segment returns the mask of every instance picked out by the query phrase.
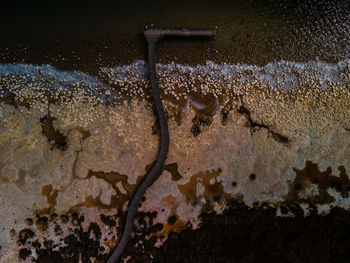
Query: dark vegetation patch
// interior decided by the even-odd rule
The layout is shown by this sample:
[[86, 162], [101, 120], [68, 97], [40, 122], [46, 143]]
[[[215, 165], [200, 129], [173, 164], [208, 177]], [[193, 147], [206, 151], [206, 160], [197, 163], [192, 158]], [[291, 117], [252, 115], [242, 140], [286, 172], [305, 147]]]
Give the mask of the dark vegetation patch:
[[21, 249], [19, 252], [19, 256], [21, 260], [26, 260], [29, 255], [31, 255], [31, 251], [29, 249], [25, 248]]
[[27, 240], [32, 239], [35, 235], [35, 233], [30, 229], [24, 229], [20, 231], [18, 237], [17, 243], [20, 245], [22, 245], [26, 244]]
[[71, 215], [71, 223], [75, 226], [82, 226], [80, 225], [84, 222], [85, 218], [82, 214], [81, 217], [77, 212], [73, 212]]
[[54, 231], [56, 235], [60, 235], [63, 234], [63, 231], [60, 225], [56, 225], [55, 224]]
[[69, 219], [70, 218], [66, 215], [61, 215], [60, 218], [61, 223], [66, 224], [68, 223]]
[[173, 215], [168, 218], [168, 223], [172, 225], [176, 223], [177, 219], [176, 215]]
[[54, 142], [53, 146], [61, 150], [66, 150], [67, 148], [67, 138], [58, 130], [54, 128], [53, 124], [54, 118], [46, 115], [46, 116], [40, 119], [40, 121], [42, 124], [42, 132], [47, 138], [49, 142], [53, 141]]
[[107, 216], [103, 214], [102, 215], [101, 213], [100, 218], [102, 222], [103, 223], [108, 226], [111, 227], [115, 227], [116, 225], [116, 221], [114, 216]]
[[66, 236], [63, 241], [66, 246], [59, 246], [58, 248], [53, 246], [53, 241], [49, 240], [44, 243], [44, 247], [36, 250], [38, 257], [34, 262], [79, 262], [79, 259], [81, 256], [82, 262], [91, 262], [91, 258], [96, 258], [96, 260], [100, 261], [104, 258], [102, 253], [104, 252], [104, 248], [100, 246], [99, 240], [95, 240], [96, 234], [92, 239], [90, 233], [97, 233], [89, 227], [89, 231], [83, 231], [81, 226], [74, 229], [73, 233]]
[[[19, 260], [25, 260], [32, 256], [32, 262], [37, 262], [41, 263], [45, 262], [55, 263], [68, 262], [77, 263], [81, 257], [82, 262], [105, 262], [108, 257], [109, 252], [100, 244], [105, 243], [112, 249], [116, 242], [110, 242], [106, 239], [101, 240], [102, 236], [102, 231], [99, 225], [92, 221], [85, 232], [82, 225], [85, 218], [77, 212], [73, 212], [68, 214], [62, 215], [52, 214], [56, 216], [40, 215], [36, 215], [37, 220], [33, 220], [37, 225], [39, 219], [47, 218], [49, 227], [53, 226], [56, 236], [60, 240], [61, 245], [56, 244], [53, 240], [46, 238], [36, 237], [33, 231], [29, 229], [25, 229], [20, 232], [18, 242], [20, 246], [19, 255]], [[152, 251], [161, 231], [163, 230], [163, 225], [153, 221], [157, 215], [156, 211], [147, 213], [141, 212], [136, 215], [135, 221], [138, 224], [133, 226], [132, 237], [125, 251], [125, 255], [140, 257], [147, 251]], [[102, 222], [110, 227], [109, 235], [113, 234], [113, 230], [116, 226], [117, 218], [120, 222], [120, 226], [118, 226], [116, 239], [118, 239], [123, 230], [126, 218], [126, 213], [118, 213], [118, 216], [110, 216], [100, 215]], [[46, 232], [49, 231], [48, 228], [41, 230], [41, 236], [47, 236]], [[63, 236], [63, 227], [69, 233]], [[32, 252], [34, 249], [37, 258], [33, 257]], [[146, 257], [152, 255], [148, 252]], [[150, 239], [146, 242], [146, 238]], [[67, 225], [69, 222], [71, 226]]]
[[250, 111], [246, 108], [243, 106], [241, 106], [237, 111], [239, 112], [238, 113], [242, 114], [247, 117], [247, 127], [250, 127], [251, 133], [252, 134], [256, 131], [262, 129], [260, 128], [264, 128], [268, 130], [268, 131], [276, 141], [281, 143], [285, 144], [289, 143], [290, 139], [287, 137], [281, 134], [275, 132], [269, 127], [267, 125], [258, 123], [252, 120]]
[[[153, 262], [150, 259], [156, 250], [155, 244], [156, 244], [158, 238], [155, 234], [163, 229], [163, 225], [158, 223], [159, 224], [154, 224], [153, 220], [157, 216], [156, 212], [149, 213], [151, 212], [144, 213], [146, 212], [139, 212], [136, 217], [135, 222], [137, 222], [137, 228], [134, 224], [133, 228], [133, 232], [132, 237], [129, 242], [121, 257], [131, 256], [132, 259], [137, 259], [137, 261], [131, 261], [134, 262]], [[147, 240], [145, 238], [149, 236], [152, 236]], [[165, 238], [160, 236], [159, 238]]]
[[[83, 262], [90, 262], [93, 258], [97, 260], [97, 262], [103, 262], [106, 257], [105, 248], [101, 246], [100, 241], [102, 234], [101, 230], [97, 223], [91, 222], [87, 231], [84, 231], [82, 224], [85, 219], [83, 215], [80, 215], [76, 212], [59, 216], [53, 212], [52, 216], [36, 214], [36, 220], [33, 220], [36, 224], [41, 234], [40, 236], [47, 236], [49, 226], [53, 226], [55, 234], [63, 244], [60, 246], [50, 239], [39, 237], [35, 239], [35, 233], [29, 229], [25, 229], [19, 232], [18, 244], [22, 246], [19, 252], [19, 256], [20, 260], [25, 260], [32, 254], [31, 250], [34, 250], [37, 257], [35, 260], [33, 257], [33, 262], [79, 262], [79, 258], [81, 258]], [[62, 236], [64, 227], [68, 230], [68, 235]], [[70, 222], [72, 227], [64, 226]], [[31, 238], [31, 242], [27, 241]]]
[[[195, 230], [187, 229], [179, 233], [171, 233], [162, 247], [158, 248], [153, 247], [141, 254], [134, 254], [130, 262], [233, 262], [237, 263], [250, 262], [285, 262], [289, 263], [300, 262], [320, 263], [339, 262], [350, 262], [350, 242], [349, 238], [350, 232], [350, 212], [334, 207], [329, 214], [325, 216], [318, 215], [314, 206], [310, 206], [310, 215], [305, 217], [303, 210], [297, 205], [285, 206], [286, 210], [293, 213], [296, 217], [276, 217], [276, 209], [266, 205], [250, 208], [239, 202], [232, 202], [229, 209], [221, 215], [213, 213], [205, 213], [201, 215], [202, 222], [200, 228]], [[152, 260], [150, 254], [154, 257]]]
[[88, 229], [88, 233], [89, 233], [94, 235], [94, 239], [96, 240], [100, 240], [102, 235], [101, 229], [100, 228], [97, 223], [93, 222], [91, 223], [90, 224]]
[[48, 217], [44, 216], [39, 216], [36, 221], [36, 225], [38, 226], [39, 230], [44, 231], [46, 231], [48, 229], [49, 223]]

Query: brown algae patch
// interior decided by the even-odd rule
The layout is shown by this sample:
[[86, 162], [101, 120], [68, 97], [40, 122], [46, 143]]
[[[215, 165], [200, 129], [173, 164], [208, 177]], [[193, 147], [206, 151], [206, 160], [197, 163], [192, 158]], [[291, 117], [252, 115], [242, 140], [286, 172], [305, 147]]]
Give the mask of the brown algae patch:
[[178, 164], [176, 163], [170, 163], [165, 165], [163, 170], [166, 170], [171, 173], [172, 179], [173, 181], [177, 181], [181, 179], [182, 177], [178, 170]]
[[50, 207], [54, 207], [57, 203], [57, 200], [58, 190], [53, 190], [53, 188], [52, 184], [47, 184], [49, 185], [45, 185], [42, 187], [42, 191], [41, 194], [47, 197], [47, 203], [48, 203]]
[[187, 183], [182, 185], [178, 185], [180, 192], [186, 197], [187, 201], [191, 201], [193, 202], [198, 198], [197, 191], [197, 184], [201, 184], [204, 188], [203, 193], [202, 193], [205, 197], [209, 199], [213, 199], [217, 196], [222, 196], [224, 192], [221, 184], [217, 178], [221, 172], [221, 168], [216, 170], [202, 172], [198, 172], [190, 177], [190, 181]]
[[341, 194], [345, 198], [349, 197], [350, 185], [350, 181], [348, 176], [346, 173], [344, 166], [339, 166], [338, 169], [340, 172], [340, 176], [336, 176], [332, 175], [332, 171], [331, 167], [327, 167], [326, 171], [320, 172], [318, 165], [310, 161], [306, 161], [304, 168], [300, 170], [293, 168], [296, 174], [294, 181], [290, 184], [290, 188], [287, 199], [295, 201], [308, 201], [306, 196], [305, 198], [299, 197], [299, 194], [304, 192], [311, 185], [315, 185], [319, 192], [317, 196], [313, 196], [309, 197], [313, 202], [321, 204], [330, 203], [334, 201], [334, 197], [333, 197], [328, 193], [328, 189], [332, 188]]
[[86, 196], [85, 201], [71, 207], [70, 210], [73, 211], [81, 207], [95, 207], [101, 209], [109, 209], [116, 208], [121, 211], [126, 201], [130, 201], [133, 193], [136, 188], [142, 177], [138, 177], [136, 185], [130, 184], [127, 181], [127, 175], [120, 174], [116, 172], [109, 172], [95, 171], [89, 170], [87, 177], [81, 180], [90, 179], [88, 178], [95, 177], [103, 180], [110, 184], [111, 187], [115, 190], [116, 194], [110, 196], [110, 200], [108, 204], [101, 201], [102, 190], [100, 190], [100, 194], [95, 197], [91, 195]]

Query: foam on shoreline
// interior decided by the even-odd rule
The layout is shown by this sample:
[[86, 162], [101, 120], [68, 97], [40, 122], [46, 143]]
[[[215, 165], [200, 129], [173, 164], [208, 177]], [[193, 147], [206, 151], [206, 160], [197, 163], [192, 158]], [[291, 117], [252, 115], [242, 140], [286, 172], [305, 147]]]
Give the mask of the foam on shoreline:
[[[185, 74], [194, 78], [207, 77], [219, 84], [223, 85], [234, 82], [237, 85], [243, 85], [252, 82], [258, 82], [267, 88], [275, 89], [275, 88], [287, 91], [292, 89], [303, 83], [315, 83], [317, 87], [323, 90], [328, 88], [332, 82], [342, 85], [346, 84], [347, 78], [343, 77], [341, 73], [349, 69], [350, 65], [350, 60], [346, 59], [336, 63], [331, 63], [319, 61], [301, 62], [278, 61], [269, 63], [264, 66], [260, 66], [243, 64], [216, 64], [211, 61], [207, 61], [205, 65], [190, 66], [173, 63], [165, 64], [157, 64], [157, 71], [159, 75], [164, 75], [175, 78], [178, 78]], [[24, 86], [39, 86], [46, 89], [46, 94], [55, 93], [60, 91], [78, 89], [86, 95], [100, 98], [103, 102], [109, 102], [121, 96], [99, 78], [80, 71], [65, 71], [59, 70], [50, 65], [34, 65], [19, 63], [14, 64], [0, 64], [0, 77], [2, 81], [0, 84], [0, 96], [6, 96], [8, 90], [18, 90]], [[144, 85], [147, 81], [147, 77], [148, 71], [146, 62], [142, 60], [138, 60], [131, 64], [111, 67], [101, 67], [101, 73], [107, 75], [110, 81], [117, 85], [127, 86], [127, 84], [135, 85], [139, 84]]]

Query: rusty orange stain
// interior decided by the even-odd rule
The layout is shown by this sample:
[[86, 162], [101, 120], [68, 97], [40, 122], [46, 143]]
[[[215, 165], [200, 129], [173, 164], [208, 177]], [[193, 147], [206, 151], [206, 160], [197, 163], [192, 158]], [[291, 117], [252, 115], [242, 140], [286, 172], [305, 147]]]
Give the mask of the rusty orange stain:
[[[160, 232], [154, 233], [154, 236], [158, 236], [156, 237], [163, 236], [168, 236], [171, 232], [175, 232], [177, 233], [183, 230], [187, 225], [188, 224], [181, 220], [177, 217], [176, 223], [172, 224], [167, 223], [163, 225], [163, 229]], [[172, 195], [167, 195], [163, 200], [167, 205], [170, 209], [172, 215], [176, 215], [176, 208], [178, 207], [177, 202], [178, 202], [176, 198]]]
[[[93, 175], [97, 178], [102, 179], [111, 185], [111, 187], [115, 190], [116, 194], [115, 195], [111, 195], [109, 204], [103, 203], [100, 198], [101, 194], [101, 190], [98, 196], [94, 197], [90, 195], [86, 197], [84, 201], [71, 207], [70, 210], [71, 211], [75, 210], [80, 207], [97, 207], [103, 209], [107, 209], [116, 208], [120, 210], [127, 201], [129, 201], [136, 187], [139, 183], [143, 177], [139, 176], [137, 179], [137, 183], [133, 185], [127, 182], [127, 175], [120, 174], [114, 171], [110, 172], [95, 171], [89, 170], [88, 173], [87, 178], [91, 178]], [[116, 185], [120, 181], [122, 185], [126, 192], [127, 193], [123, 194]]]
[[45, 185], [42, 187], [42, 191], [41, 194], [47, 197], [47, 202], [51, 208], [57, 204], [57, 200], [58, 190], [53, 190], [53, 188], [52, 184], [47, 184], [49, 185]]

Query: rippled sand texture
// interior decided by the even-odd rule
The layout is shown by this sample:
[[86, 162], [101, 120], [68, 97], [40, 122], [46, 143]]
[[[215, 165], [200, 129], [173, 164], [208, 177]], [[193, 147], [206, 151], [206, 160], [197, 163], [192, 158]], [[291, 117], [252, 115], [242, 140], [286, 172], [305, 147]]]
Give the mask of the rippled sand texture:
[[[179, 231], [189, 224], [195, 229], [199, 223], [198, 215], [203, 211], [214, 211], [221, 213], [231, 199], [239, 199], [249, 206], [266, 201], [275, 206], [288, 202], [300, 203], [306, 212], [310, 203], [315, 204], [320, 213], [327, 212], [330, 206], [338, 206], [348, 209], [350, 184], [347, 174], [350, 169], [350, 136], [349, 109], [350, 61], [344, 60], [336, 64], [321, 62], [298, 63], [283, 61], [270, 63], [264, 66], [217, 64], [210, 61], [203, 65], [194, 67], [176, 64], [157, 64], [160, 86], [166, 110], [169, 116], [170, 152], [163, 173], [148, 190], [140, 210], [147, 219], [145, 225], [154, 226], [150, 235], [158, 237], [158, 246], [171, 231]], [[90, 258], [101, 260], [116, 243], [115, 234], [120, 235], [119, 222], [124, 219], [127, 204], [138, 181], [156, 158], [158, 143], [157, 127], [151, 105], [147, 100], [149, 84], [145, 76], [148, 70], [142, 60], [126, 66], [101, 69], [99, 78], [79, 72], [60, 71], [51, 66], [34, 66], [23, 64], [1, 64], [0, 141], [0, 215], [8, 215], [0, 221], [1, 262], [14, 262], [21, 258], [42, 258], [50, 251], [57, 250], [61, 257], [68, 255], [67, 244], [85, 252], [88, 243], [89, 252], [82, 253], [83, 261]]]

